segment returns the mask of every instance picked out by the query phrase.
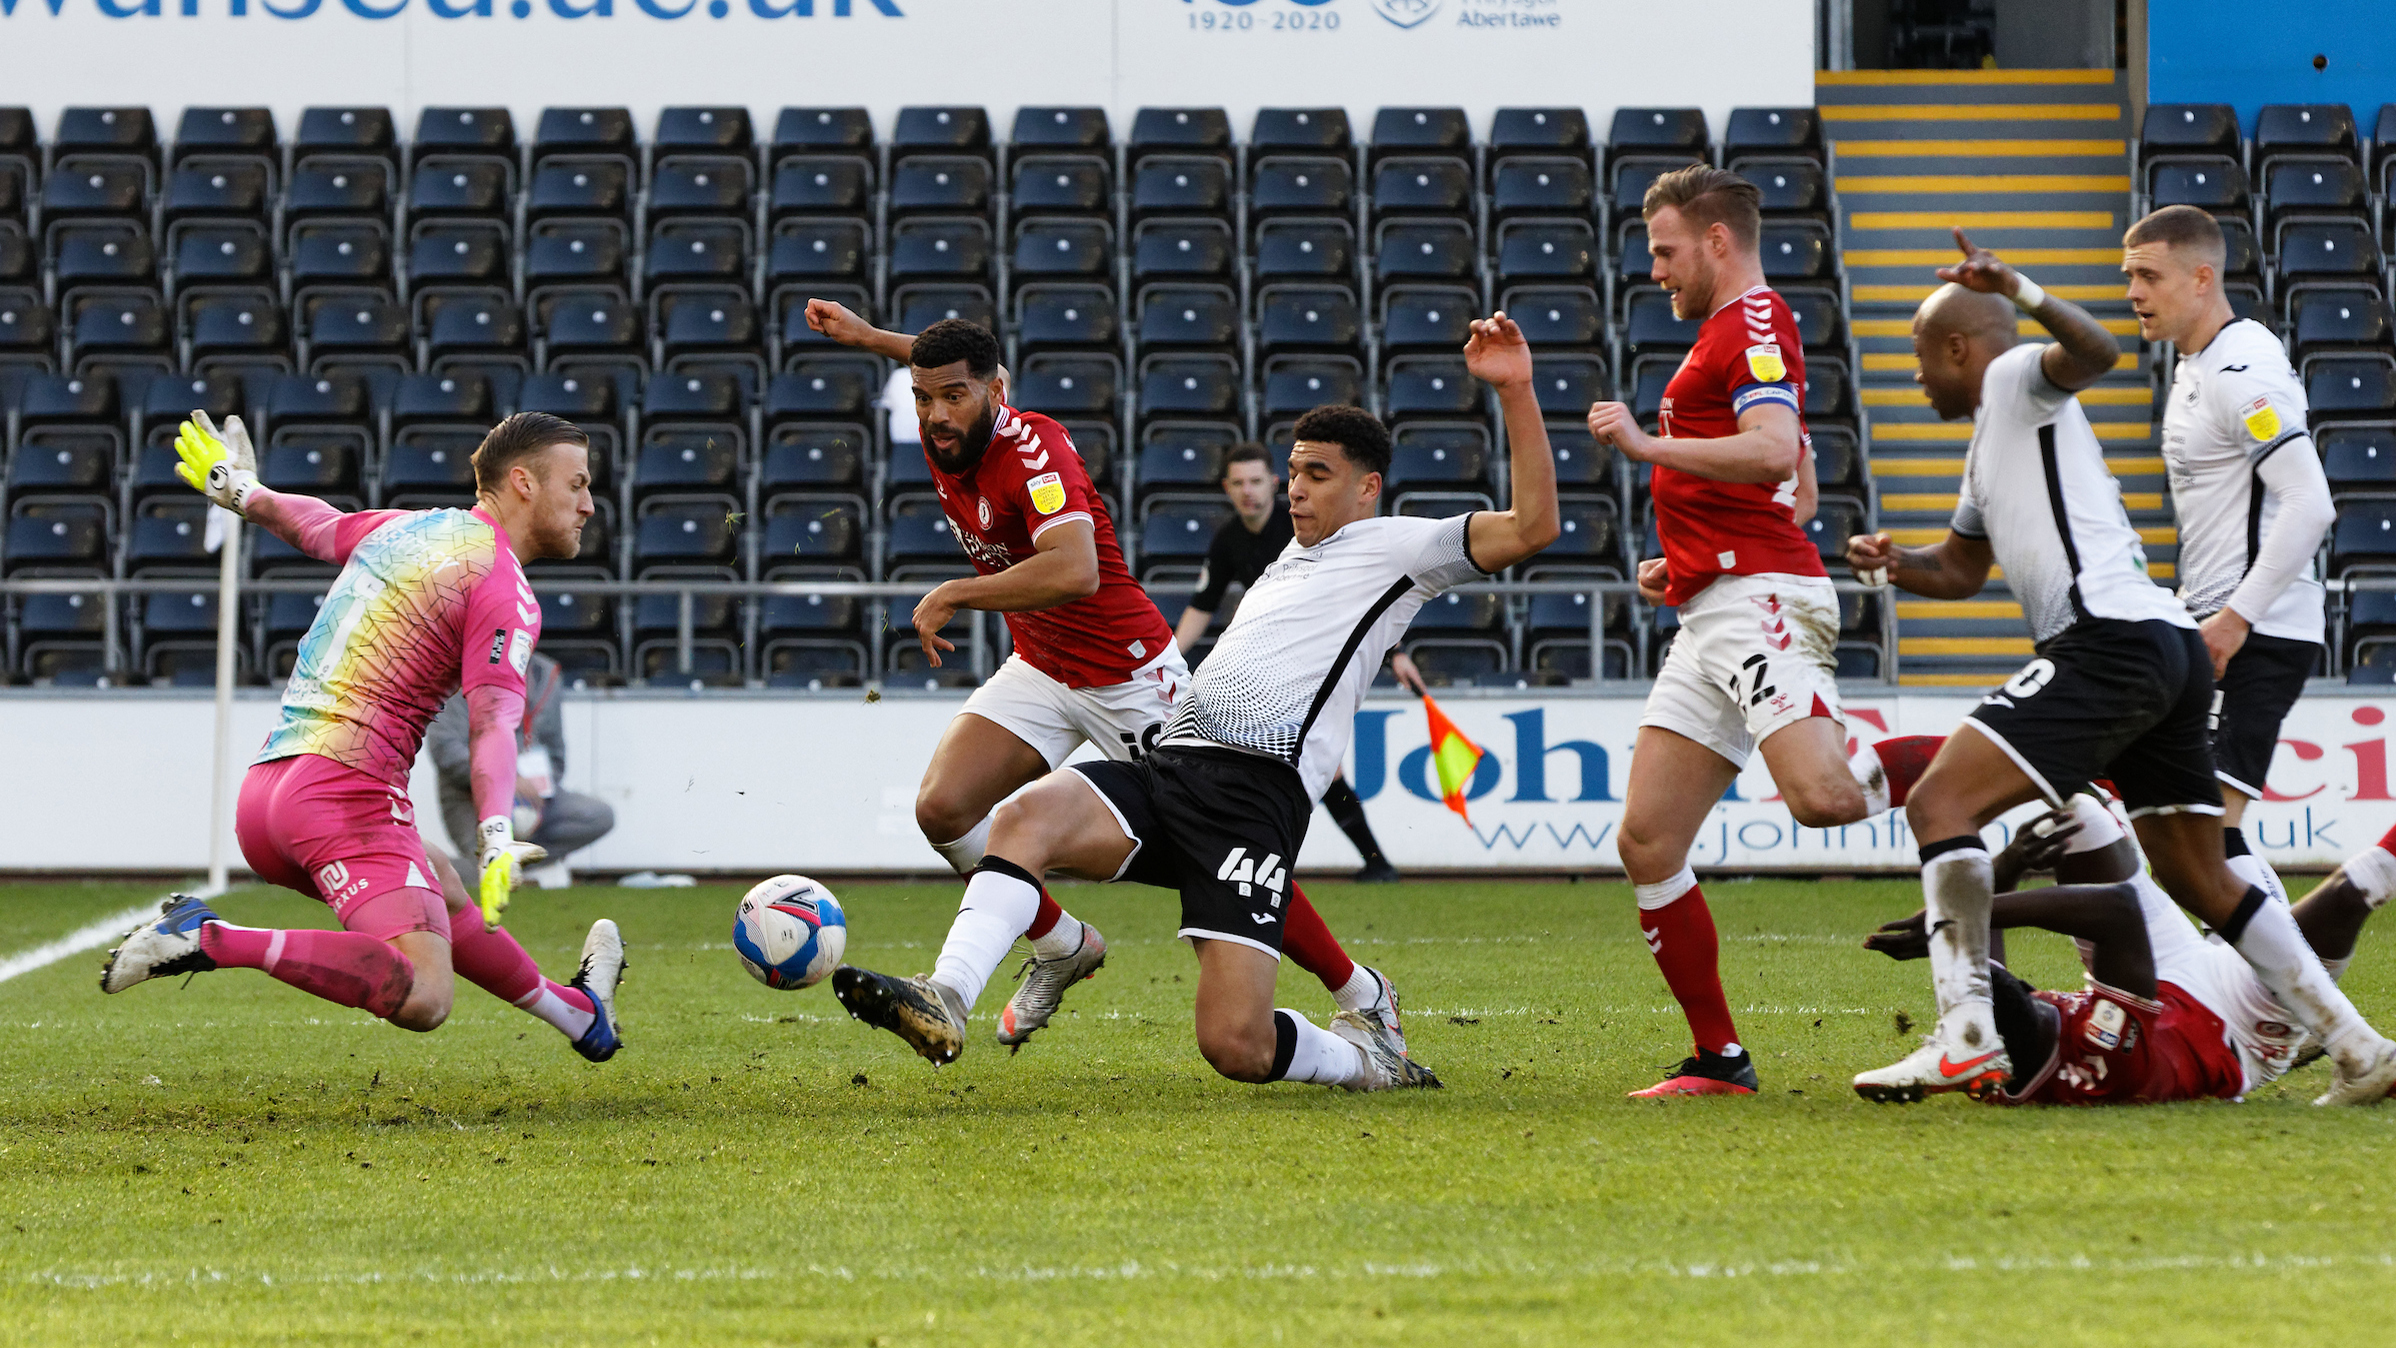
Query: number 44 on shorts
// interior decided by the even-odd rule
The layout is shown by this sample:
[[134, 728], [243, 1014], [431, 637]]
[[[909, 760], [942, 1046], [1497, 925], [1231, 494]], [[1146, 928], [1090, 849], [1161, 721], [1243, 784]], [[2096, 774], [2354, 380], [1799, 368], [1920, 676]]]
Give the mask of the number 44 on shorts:
[[1252, 896], [1252, 885], [1261, 886], [1272, 894], [1271, 906], [1277, 908], [1281, 906], [1288, 870], [1277, 853], [1269, 853], [1260, 861], [1249, 859], [1246, 855], [1248, 849], [1242, 846], [1231, 849], [1217, 872], [1217, 880], [1237, 884], [1240, 896]]

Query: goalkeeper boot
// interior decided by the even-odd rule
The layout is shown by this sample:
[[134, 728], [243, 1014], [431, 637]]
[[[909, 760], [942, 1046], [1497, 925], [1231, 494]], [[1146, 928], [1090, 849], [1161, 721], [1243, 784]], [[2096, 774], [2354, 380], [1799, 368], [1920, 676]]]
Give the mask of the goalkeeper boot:
[[1966, 1049], [1952, 1051], [1941, 1034], [1926, 1035], [1921, 1048], [1889, 1067], [1857, 1074], [1852, 1085], [1861, 1097], [1881, 1103], [1916, 1103], [1933, 1094], [1961, 1091], [1975, 1099], [1984, 1099], [2001, 1090], [2012, 1074], [2010, 1058], [2002, 1046], [1977, 1052]]
[[925, 974], [903, 979], [845, 965], [833, 971], [834, 994], [854, 1018], [897, 1035], [936, 1067], [956, 1060], [963, 1048], [967, 1011], [959, 994]]
[[612, 920], [603, 918], [593, 924], [583, 946], [579, 970], [569, 986], [583, 991], [593, 1004], [596, 1015], [590, 1027], [572, 1046], [590, 1062], [605, 1062], [622, 1046], [615, 1008], [615, 995], [627, 964], [619, 929]]
[[1441, 1089], [1443, 1085], [1432, 1071], [1405, 1055], [1402, 1044], [1394, 1040], [1380, 1023], [1356, 1012], [1342, 1012], [1331, 1020], [1329, 1032], [1358, 1048], [1364, 1059], [1365, 1074], [1345, 1086], [1347, 1090], [1366, 1091], [1407, 1088]]
[[103, 993], [114, 994], [148, 979], [215, 970], [219, 965], [201, 948], [200, 933], [203, 924], [219, 920], [201, 899], [176, 893], [161, 904], [161, 917], [134, 930], [110, 953], [99, 982]]
[[1069, 987], [1095, 975], [1105, 962], [1107, 948], [1104, 939], [1093, 925], [1083, 922], [1081, 944], [1072, 954], [1056, 959], [1027, 958], [1016, 974], [1021, 983], [999, 1016], [998, 1041], [1014, 1051], [1051, 1020]]
[[1719, 1054], [1701, 1049], [1681, 1062], [1666, 1079], [1651, 1087], [1629, 1093], [1631, 1098], [1658, 1098], [1701, 1095], [1752, 1095], [1759, 1089], [1759, 1080], [1750, 1055], [1743, 1048], [1732, 1054]]

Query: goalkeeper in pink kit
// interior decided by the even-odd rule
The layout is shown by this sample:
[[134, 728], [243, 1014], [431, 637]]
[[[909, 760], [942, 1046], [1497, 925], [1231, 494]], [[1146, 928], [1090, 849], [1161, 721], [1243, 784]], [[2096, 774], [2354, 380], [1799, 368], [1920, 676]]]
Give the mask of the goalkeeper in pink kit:
[[[520, 561], [575, 556], [591, 504], [587, 438], [569, 422], [539, 413], [515, 414], [496, 426], [473, 455], [478, 501], [472, 510], [344, 512], [313, 498], [276, 493], [258, 484], [250, 442], [237, 417], [221, 433], [199, 412], [180, 429], [178, 474], [212, 500], [341, 571], [301, 645], [276, 726], [243, 780], [236, 825], [243, 854], [259, 877], [326, 902], [343, 929], [258, 930], [225, 923], [199, 899], [178, 894], [111, 953], [100, 984], [110, 994], [152, 978], [234, 967], [252, 968], [339, 1005], [363, 1009], [402, 1028], [429, 1032], [447, 1019], [457, 974], [558, 1028], [584, 1057], [603, 1062], [620, 1046], [613, 1003], [624, 955], [614, 922], [594, 923], [572, 984], [551, 983], [498, 921], [523, 866], [539, 859], [539, 849], [513, 839], [517, 731], [525, 711], [524, 672], [540, 632], [540, 611]], [[468, 706], [478, 828], [480, 912], [442, 853], [422, 844], [406, 784], [427, 726], [449, 696], [462, 689]]]

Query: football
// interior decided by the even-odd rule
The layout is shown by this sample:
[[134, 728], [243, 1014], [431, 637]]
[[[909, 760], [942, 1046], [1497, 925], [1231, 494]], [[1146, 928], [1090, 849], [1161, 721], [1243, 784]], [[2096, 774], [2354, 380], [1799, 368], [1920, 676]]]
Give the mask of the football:
[[781, 990], [805, 989], [820, 981], [839, 965], [845, 952], [846, 930], [845, 915], [835, 896], [820, 883], [799, 875], [781, 875], [755, 885], [739, 901], [733, 935], [735, 947], [747, 972], [769, 987]]

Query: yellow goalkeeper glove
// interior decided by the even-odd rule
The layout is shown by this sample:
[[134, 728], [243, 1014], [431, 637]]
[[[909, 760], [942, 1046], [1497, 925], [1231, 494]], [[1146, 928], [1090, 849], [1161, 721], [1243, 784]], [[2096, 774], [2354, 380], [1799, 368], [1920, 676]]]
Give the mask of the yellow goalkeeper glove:
[[547, 860], [546, 850], [536, 844], [514, 840], [512, 820], [505, 816], [495, 816], [480, 822], [477, 833], [481, 842], [479, 896], [486, 931], [498, 930], [501, 915], [509, 904], [511, 891], [522, 882], [524, 869]]
[[179, 477], [218, 506], [240, 513], [249, 495], [259, 486], [255, 453], [246, 429], [238, 416], [229, 417], [221, 432], [205, 412], [195, 410], [179, 429], [175, 445], [180, 461], [174, 468]]

